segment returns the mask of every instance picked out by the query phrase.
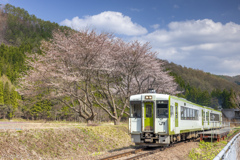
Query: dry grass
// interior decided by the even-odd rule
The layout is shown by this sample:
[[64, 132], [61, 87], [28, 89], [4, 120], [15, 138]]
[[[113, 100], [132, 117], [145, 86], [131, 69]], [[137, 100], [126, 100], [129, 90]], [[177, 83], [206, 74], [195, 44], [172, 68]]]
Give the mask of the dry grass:
[[[47, 123], [42, 125], [41, 129], [28, 129], [32, 127], [25, 128], [21, 130], [8, 130], [0, 132], [0, 159], [67, 159], [94, 159], [98, 155], [107, 151], [129, 146], [131, 145], [130, 138], [126, 124], [118, 126], [109, 125], [97, 126], [93, 126], [75, 125], [78, 123]], [[34, 125], [39, 124], [37, 123], [33, 123]]]

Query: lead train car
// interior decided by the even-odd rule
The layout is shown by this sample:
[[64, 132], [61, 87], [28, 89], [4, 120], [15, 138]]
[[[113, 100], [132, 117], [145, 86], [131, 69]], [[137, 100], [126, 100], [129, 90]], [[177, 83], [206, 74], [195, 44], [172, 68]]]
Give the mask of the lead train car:
[[148, 93], [143, 94], [133, 95], [130, 98], [130, 110], [129, 127], [129, 131], [131, 135], [132, 140], [136, 145], [159, 146], [167, 146], [176, 142], [183, 140], [190, 139], [198, 137], [198, 132], [200, 131], [219, 128], [222, 126], [222, 113], [219, 111], [214, 109], [199, 105], [193, 103], [184, 99], [169, 95], [164, 94]]

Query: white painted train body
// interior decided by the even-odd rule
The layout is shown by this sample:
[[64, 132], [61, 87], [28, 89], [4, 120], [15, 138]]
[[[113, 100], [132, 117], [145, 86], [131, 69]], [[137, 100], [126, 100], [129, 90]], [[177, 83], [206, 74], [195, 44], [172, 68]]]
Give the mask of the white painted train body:
[[170, 144], [174, 143], [178, 141], [190, 139], [198, 137], [198, 132], [214, 128], [220, 128], [222, 120], [222, 114], [220, 111], [193, 103], [184, 99], [169, 95], [165, 94], [149, 93], [133, 95], [130, 98], [130, 110], [129, 127], [129, 131], [131, 135], [132, 140], [136, 145], [161, 146], [166, 146]]

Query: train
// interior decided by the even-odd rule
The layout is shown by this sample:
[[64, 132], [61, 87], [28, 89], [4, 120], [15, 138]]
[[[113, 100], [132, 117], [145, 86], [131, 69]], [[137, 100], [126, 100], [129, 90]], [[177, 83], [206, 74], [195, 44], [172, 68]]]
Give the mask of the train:
[[148, 93], [138, 94], [130, 96], [130, 105], [129, 128], [129, 132], [131, 136], [131, 140], [137, 145], [150, 146], [168, 146], [183, 140], [189, 140], [198, 138], [199, 134], [197, 133], [207, 130], [213, 129], [217, 129], [222, 127], [222, 112], [218, 110], [213, 109], [209, 107], [199, 105], [182, 98], [166, 94], [162, 94], [156, 93], [153, 89]]

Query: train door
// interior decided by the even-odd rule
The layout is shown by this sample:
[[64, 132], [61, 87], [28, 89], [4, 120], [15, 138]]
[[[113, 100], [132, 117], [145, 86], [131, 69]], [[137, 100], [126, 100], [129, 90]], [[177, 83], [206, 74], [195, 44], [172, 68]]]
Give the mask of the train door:
[[175, 103], [175, 127], [178, 127], [178, 103]]
[[203, 108], [202, 113], [202, 125], [204, 128], [205, 116], [205, 112]]
[[144, 131], [153, 131], [153, 102], [145, 102], [144, 105]]
[[205, 129], [209, 128], [209, 111], [206, 109], [204, 109], [203, 115], [204, 127]]
[[209, 115], [209, 111], [208, 110], [206, 114], [207, 124], [209, 128], [209, 117], [210, 119]]

